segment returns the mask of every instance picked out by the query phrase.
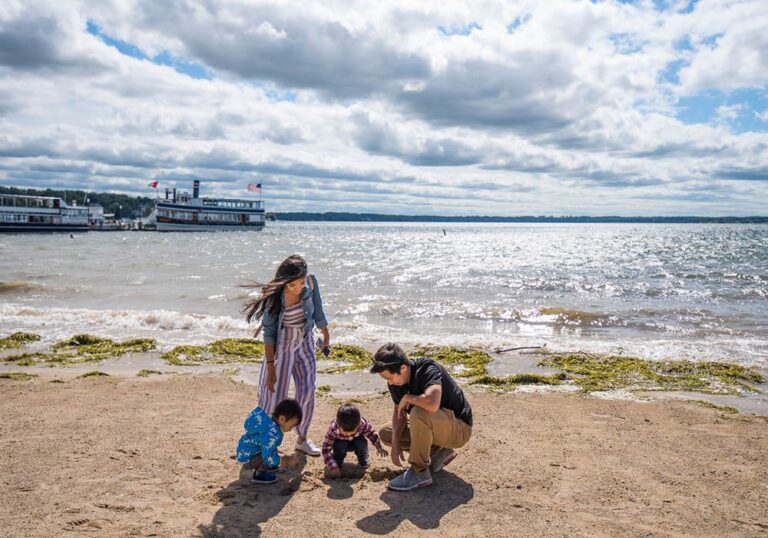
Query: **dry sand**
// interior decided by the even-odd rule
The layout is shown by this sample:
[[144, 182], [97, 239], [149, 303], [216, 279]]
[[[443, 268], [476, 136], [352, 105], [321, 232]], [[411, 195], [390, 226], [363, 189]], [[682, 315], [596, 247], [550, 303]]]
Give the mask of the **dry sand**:
[[[438, 534], [450, 536], [768, 536], [768, 420], [748, 418], [677, 401], [646, 403], [602, 400], [562, 394], [471, 394], [476, 424], [472, 440], [453, 463], [434, 477], [434, 486], [408, 493], [389, 492], [385, 485], [395, 466], [372, 453], [372, 469], [364, 475], [335, 481], [324, 480], [321, 459], [308, 457], [298, 468], [281, 474], [274, 486], [254, 486], [231, 457], [245, 417], [254, 404], [255, 388], [216, 375], [176, 376], [143, 379], [87, 378], [64, 383], [0, 381], [0, 535], [12, 537], [43, 536], [321, 536]], [[384, 423], [392, 411], [386, 396], [375, 396], [360, 403], [365, 415], [376, 424]], [[339, 401], [321, 396], [311, 434], [318, 443]], [[282, 448], [293, 447], [294, 435], [288, 434]], [[349, 465], [347, 471], [355, 476], [356, 466]]]

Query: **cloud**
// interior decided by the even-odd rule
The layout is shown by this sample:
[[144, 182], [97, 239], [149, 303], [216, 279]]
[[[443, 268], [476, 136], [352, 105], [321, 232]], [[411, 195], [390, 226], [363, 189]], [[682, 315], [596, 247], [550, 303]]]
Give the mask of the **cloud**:
[[307, 2], [299, 9], [279, 2], [105, 0], [101, 2], [12, 1], [0, 8], [0, 183], [24, 186], [62, 186], [144, 193], [148, 178], [185, 188], [193, 178], [203, 179], [207, 194], [232, 196], [249, 182], [263, 181], [268, 206], [275, 210], [374, 210], [394, 213], [473, 214], [677, 214], [755, 214], [768, 195], [768, 158], [765, 14], [758, 0], [666, 4], [572, 1], [487, 3]]

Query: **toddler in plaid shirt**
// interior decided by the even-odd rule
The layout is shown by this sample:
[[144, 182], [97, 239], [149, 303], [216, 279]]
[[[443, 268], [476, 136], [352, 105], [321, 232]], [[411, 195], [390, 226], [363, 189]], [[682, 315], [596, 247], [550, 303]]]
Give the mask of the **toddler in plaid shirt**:
[[341, 476], [341, 466], [349, 450], [353, 450], [358, 460], [358, 464], [363, 467], [368, 467], [368, 444], [366, 438], [375, 446], [379, 455], [384, 456], [388, 455], [387, 451], [382, 447], [380, 437], [375, 429], [361, 414], [358, 408], [352, 404], [344, 404], [338, 409], [336, 419], [331, 422], [322, 445], [322, 454], [326, 467], [328, 477], [337, 478]]

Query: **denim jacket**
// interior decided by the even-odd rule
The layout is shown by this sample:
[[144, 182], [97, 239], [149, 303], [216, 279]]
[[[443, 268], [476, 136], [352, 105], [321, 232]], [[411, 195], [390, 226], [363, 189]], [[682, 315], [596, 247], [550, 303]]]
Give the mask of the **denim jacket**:
[[[304, 289], [301, 296], [301, 302], [306, 320], [305, 331], [305, 336], [312, 331], [315, 325], [321, 329], [327, 327], [328, 323], [323, 308], [322, 300], [317, 279], [313, 273], [309, 273], [307, 279]], [[263, 335], [264, 343], [276, 345], [279, 331], [282, 326], [285, 307], [284, 291], [280, 298], [281, 306], [279, 314], [277, 318], [273, 317], [269, 311], [265, 310], [262, 316]], [[310, 279], [312, 279], [312, 285], [310, 285]]]

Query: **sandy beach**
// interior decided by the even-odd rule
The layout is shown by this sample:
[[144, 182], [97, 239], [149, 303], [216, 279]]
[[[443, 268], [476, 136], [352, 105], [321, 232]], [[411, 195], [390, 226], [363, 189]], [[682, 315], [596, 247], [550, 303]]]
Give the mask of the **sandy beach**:
[[[453, 463], [435, 477], [434, 486], [406, 494], [387, 491], [386, 482], [396, 470], [389, 460], [374, 456], [368, 473], [347, 464], [347, 478], [334, 481], [324, 479], [321, 459], [306, 458], [297, 468], [284, 472], [274, 486], [255, 486], [231, 457], [245, 417], [254, 404], [255, 388], [220, 375], [170, 375], [145, 378], [98, 377], [56, 382], [0, 380], [0, 436], [2, 487], [0, 491], [0, 536], [318, 536], [441, 534], [447, 536], [490, 535], [563, 536], [760, 536], [768, 534], [768, 421], [764, 418], [730, 414], [689, 402], [669, 401], [648, 403], [604, 400], [574, 395], [470, 392], [476, 423], [472, 440]], [[333, 395], [320, 396], [311, 436], [319, 442], [339, 402]], [[392, 410], [387, 396], [377, 395], [360, 399], [363, 412], [374, 424], [383, 425]], [[291, 450], [295, 436], [288, 434], [282, 449]]]

